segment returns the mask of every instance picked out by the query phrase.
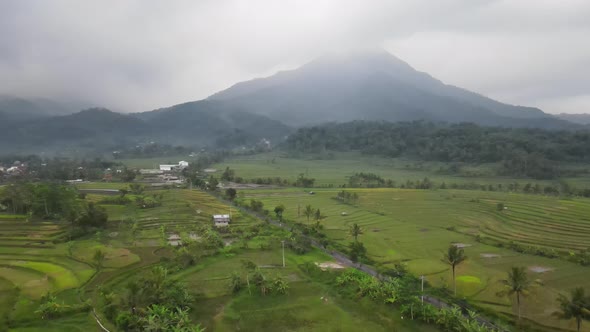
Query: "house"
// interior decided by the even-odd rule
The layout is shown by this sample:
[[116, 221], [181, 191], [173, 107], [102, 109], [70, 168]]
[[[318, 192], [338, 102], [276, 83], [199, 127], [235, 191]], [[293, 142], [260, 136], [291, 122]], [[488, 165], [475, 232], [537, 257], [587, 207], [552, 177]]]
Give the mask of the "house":
[[159, 170], [162, 171], [171, 171], [177, 167], [177, 165], [163, 164], [164, 165], [159, 165]]
[[145, 175], [158, 175], [163, 173], [163, 171], [159, 169], [141, 169], [139, 170], [140, 174]]
[[11, 174], [13, 175], [22, 173], [22, 171], [20, 167], [18, 166], [14, 166], [7, 169], [6, 168], [6, 173]]
[[230, 216], [228, 215], [213, 215], [213, 217], [214, 225], [217, 227], [225, 227], [229, 226], [230, 221]]
[[189, 165], [189, 163], [185, 161], [181, 161], [177, 164], [165, 164], [159, 165], [159, 170], [161, 171], [168, 172], [177, 170], [181, 170], [187, 168]]
[[177, 234], [172, 234], [166, 239], [168, 240], [168, 244], [172, 246], [178, 246], [182, 245], [181, 237]]

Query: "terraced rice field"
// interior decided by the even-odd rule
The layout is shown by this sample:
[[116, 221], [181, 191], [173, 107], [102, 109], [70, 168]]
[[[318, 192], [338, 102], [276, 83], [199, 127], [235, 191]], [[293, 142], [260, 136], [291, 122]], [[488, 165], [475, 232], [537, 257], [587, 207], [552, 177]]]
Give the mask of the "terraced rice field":
[[[369, 257], [375, 261], [377, 266], [391, 267], [397, 262], [404, 262], [413, 273], [426, 275], [429, 282], [436, 285], [452, 285], [449, 267], [441, 262], [443, 251], [452, 243], [464, 244], [468, 260], [459, 267], [457, 283], [459, 294], [482, 306], [509, 314], [514, 312], [509, 299], [496, 296], [501, 289], [499, 280], [504, 279], [511, 266], [528, 266], [530, 277], [543, 283], [525, 301], [523, 313], [526, 317], [552, 327], [571, 328], [568, 322], [559, 321], [547, 314], [558, 310], [555, 300], [557, 294], [576, 286], [590, 287], [590, 281], [587, 277], [590, 268], [581, 266], [562, 260], [526, 255], [476, 242], [475, 235], [489, 237], [507, 243], [511, 241], [561, 250], [576, 250], [590, 247], [590, 199], [563, 199], [533, 195], [455, 190], [350, 189], [361, 197], [355, 206], [345, 204], [334, 199], [339, 189], [318, 189], [313, 196], [300, 189], [260, 190], [244, 190], [246, 200], [253, 198], [263, 201], [267, 209], [271, 210], [278, 204], [286, 205], [285, 218], [307, 223], [303, 210], [308, 204], [321, 210], [322, 214], [328, 216], [322, 222], [329, 237], [343, 247], [352, 240], [346, 232], [352, 223], [357, 223], [365, 230], [360, 239], [368, 249]], [[497, 203], [503, 203], [508, 209], [497, 211]]]
[[[93, 299], [95, 290], [99, 285], [126, 282], [130, 276], [159, 261], [161, 257], [155, 252], [162, 246], [160, 226], [164, 226], [167, 233], [175, 233], [184, 236], [198, 230], [201, 225], [212, 225], [211, 215], [230, 213], [229, 207], [210, 195], [199, 191], [179, 190], [150, 190], [146, 195], [163, 195], [162, 205], [156, 208], [140, 209], [133, 204], [123, 205], [98, 204], [105, 208], [109, 215], [109, 227], [104, 231], [75, 240], [70, 254], [65, 243], [70, 225], [59, 221], [29, 221], [27, 215], [0, 214], [0, 327], [5, 324], [4, 318], [9, 317], [18, 326], [17, 331], [38, 330], [42, 324], [48, 330], [73, 330], [74, 321], [83, 321], [86, 326], [93, 328], [97, 325], [84, 314], [75, 319], [61, 318], [46, 326], [34, 312], [38, 307], [40, 298], [49, 292], [56, 294], [62, 303], [71, 304], [80, 303], [80, 296]], [[234, 226], [247, 225], [257, 221], [247, 215], [243, 215], [234, 209], [232, 214]], [[137, 220], [140, 232], [138, 241], [131, 245], [127, 220]], [[101, 270], [97, 275], [92, 257], [97, 249], [103, 250], [106, 257]], [[97, 203], [107, 196], [99, 194], [87, 194], [86, 201]], [[96, 188], [97, 184], [85, 184], [90, 188]], [[125, 183], [108, 187], [125, 187]]]
[[[66, 225], [58, 222], [42, 222], [28, 221], [27, 216], [21, 215], [0, 214], [0, 298], [4, 299], [0, 303], [0, 326], [4, 325], [4, 320], [10, 312], [13, 320], [20, 321], [19, 312], [36, 310], [37, 302], [41, 297], [49, 292], [57, 294], [80, 287], [94, 275], [94, 269], [91, 265], [67, 256], [64, 244], [54, 244], [56, 240], [62, 241], [66, 231]], [[23, 318], [23, 323], [27, 320]]]
[[228, 206], [220, 202], [213, 196], [197, 190], [169, 190], [167, 191], [154, 191], [154, 193], [163, 193], [163, 199], [162, 206], [151, 209], [139, 210], [137, 215], [141, 229], [146, 230], [153, 230], [158, 229], [163, 225], [170, 231], [178, 231], [183, 232], [196, 230], [197, 226], [207, 224], [212, 225], [212, 214], [232, 214], [232, 224], [237, 226], [246, 225], [255, 221], [249, 216], [241, 213], [235, 209], [231, 210]]

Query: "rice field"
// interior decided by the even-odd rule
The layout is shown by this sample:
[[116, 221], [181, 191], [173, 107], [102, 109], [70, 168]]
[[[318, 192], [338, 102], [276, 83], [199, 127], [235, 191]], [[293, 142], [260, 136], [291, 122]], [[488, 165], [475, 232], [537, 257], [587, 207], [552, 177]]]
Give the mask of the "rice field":
[[[8, 316], [17, 324], [31, 324], [39, 319], [30, 317], [30, 313], [37, 309], [39, 298], [48, 293], [58, 294], [81, 287], [94, 275], [94, 268], [87, 263], [68, 256], [64, 245], [53, 243], [63, 241], [66, 226], [58, 222], [43, 222], [29, 221], [27, 216], [4, 214], [0, 214], [0, 299], [0, 327], [4, 324]], [[60, 323], [56, 323], [54, 330], [66, 328]]]
[[[307, 204], [319, 209], [326, 218], [321, 221], [328, 236], [342, 247], [351, 241], [347, 231], [352, 223], [358, 223], [365, 232], [360, 238], [367, 248], [369, 256], [381, 268], [393, 267], [395, 263], [403, 262], [415, 274], [424, 275], [431, 284], [439, 286], [452, 285], [450, 268], [441, 261], [443, 253], [452, 242], [462, 244], [468, 257], [467, 261], [458, 267], [457, 282], [458, 294], [481, 306], [509, 314], [514, 312], [510, 299], [496, 296], [501, 289], [499, 281], [505, 278], [510, 266], [524, 266], [528, 268], [531, 278], [542, 283], [524, 302], [523, 314], [528, 318], [548, 326], [570, 329], [570, 323], [554, 319], [550, 313], [558, 310], [555, 299], [558, 294], [576, 286], [590, 287], [590, 281], [587, 277], [590, 269], [564, 260], [522, 254], [506, 249], [480, 243], [475, 240], [475, 236], [489, 237], [505, 243], [512, 241], [526, 245], [534, 245], [557, 250], [574, 250], [590, 248], [590, 199], [563, 199], [533, 195], [456, 190], [351, 189], [361, 197], [355, 205], [344, 204], [334, 198], [340, 189], [314, 189], [314, 196], [300, 189], [262, 189], [258, 190], [243, 190], [245, 200], [254, 199], [263, 200], [266, 209], [272, 210], [278, 204], [286, 205], [285, 218], [307, 223], [303, 210]], [[506, 209], [498, 211], [497, 203], [503, 203]]]
[[[330, 257], [316, 250], [302, 256], [286, 251], [286, 268], [278, 268], [283, 261], [279, 247], [272, 250], [245, 250], [234, 256], [222, 259], [215, 257], [207, 259], [196, 266], [181, 272], [177, 277], [202, 296], [200, 304], [193, 308], [193, 315], [200, 318], [205, 328], [212, 331], [281, 331], [285, 330], [302, 331], [424, 331], [437, 331], [433, 327], [417, 324], [409, 320], [403, 321], [395, 308], [385, 307], [366, 301], [356, 302], [339, 298], [324, 285], [309, 279], [298, 269], [297, 265], [306, 262], [317, 262], [332, 261]], [[262, 267], [263, 273], [269, 277], [280, 276], [289, 281], [289, 294], [282, 296], [261, 296], [244, 292], [233, 297], [228, 288], [230, 273], [241, 271], [242, 260], [249, 260]]]
[[[413, 181], [422, 180], [426, 177], [438, 184], [444, 182], [448, 185], [454, 183], [458, 184], [473, 183], [484, 185], [507, 185], [511, 183], [549, 185], [556, 181], [528, 179], [498, 176], [497, 171], [498, 165], [492, 164], [463, 165], [457, 174], [449, 174], [444, 170], [448, 168], [450, 164], [439, 162], [428, 162], [399, 158], [388, 158], [364, 155], [356, 152], [340, 153], [334, 153], [332, 157], [320, 159], [309, 156], [292, 157], [283, 153], [272, 152], [246, 156], [237, 156], [216, 164], [210, 167], [217, 170], [215, 174], [219, 177], [225, 168], [229, 167], [235, 171], [235, 175], [247, 179], [274, 177], [279, 177], [294, 182], [299, 174], [316, 179], [315, 186], [332, 186], [337, 187], [348, 183], [349, 177], [358, 172], [373, 173], [387, 179], [395, 181], [398, 185], [407, 181]], [[590, 176], [562, 179], [575, 188], [590, 188]]]

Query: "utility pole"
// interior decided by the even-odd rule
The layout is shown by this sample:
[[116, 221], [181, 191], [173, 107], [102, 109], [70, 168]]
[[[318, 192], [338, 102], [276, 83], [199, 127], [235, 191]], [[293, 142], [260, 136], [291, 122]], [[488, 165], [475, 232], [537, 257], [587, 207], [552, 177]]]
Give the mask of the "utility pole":
[[285, 266], [285, 254], [284, 247], [285, 241], [283, 240], [281, 241], [282, 245], [282, 257], [283, 269]]
[[424, 282], [425, 276], [423, 275], [420, 276], [421, 282], [421, 301], [423, 305], [424, 302]]

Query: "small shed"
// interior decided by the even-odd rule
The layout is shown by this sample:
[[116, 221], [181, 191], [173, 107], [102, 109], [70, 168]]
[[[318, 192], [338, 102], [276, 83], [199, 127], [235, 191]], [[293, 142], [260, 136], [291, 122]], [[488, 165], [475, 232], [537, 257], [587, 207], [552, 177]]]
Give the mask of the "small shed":
[[213, 217], [214, 225], [217, 227], [227, 227], [231, 221], [231, 220], [230, 216], [226, 214], [227, 215], [213, 215]]

